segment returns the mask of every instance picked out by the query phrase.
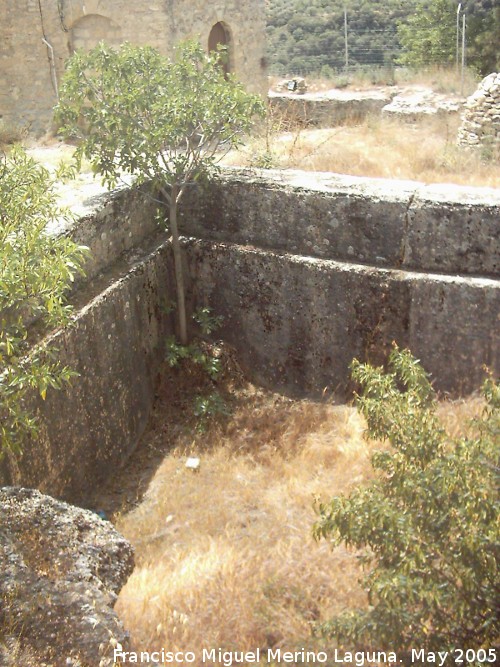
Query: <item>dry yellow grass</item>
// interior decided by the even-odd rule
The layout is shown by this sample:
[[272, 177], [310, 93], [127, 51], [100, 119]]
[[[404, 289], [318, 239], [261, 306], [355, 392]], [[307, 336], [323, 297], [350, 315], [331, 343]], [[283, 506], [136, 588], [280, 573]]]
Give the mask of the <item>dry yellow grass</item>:
[[[359, 572], [355, 555], [342, 548], [332, 551], [328, 542], [315, 543], [311, 536], [314, 497], [327, 499], [369, 479], [372, 473], [368, 458], [377, 445], [363, 440], [364, 422], [353, 407], [291, 400], [247, 386], [238, 390], [235, 413], [223, 428], [217, 426], [194, 438], [181, 402], [174, 405], [186, 421], [173, 429], [161, 430], [162, 418], [157, 411], [157, 424], [148, 437], [150, 447], [160, 447], [165, 438], [172, 447], [157, 470], [140, 505], [118, 518], [118, 528], [136, 547], [137, 568], [118, 598], [117, 610], [130, 632], [135, 650], [190, 650], [200, 655], [203, 648], [238, 650], [283, 646], [288, 650], [314, 647], [320, 640], [312, 638], [312, 625], [344, 609], [365, 604], [365, 596], [356, 583]], [[480, 399], [442, 405], [440, 412], [451, 432], [459, 432], [465, 420], [480, 411]], [[185, 468], [186, 456], [199, 456], [202, 462], [198, 473]]]
[[[196, 651], [213, 647], [242, 650], [286, 644], [287, 648], [311, 643], [311, 623], [347, 606], [363, 603], [363, 594], [356, 590], [357, 565], [351, 554], [342, 549], [332, 554], [328, 543], [316, 544], [311, 537], [314, 497], [319, 494], [326, 498], [366, 479], [369, 448], [361, 438], [363, 423], [350, 408], [291, 402], [273, 397], [263, 400], [257, 396], [237, 411], [231, 426], [223, 436], [218, 431], [181, 444], [161, 464], [140, 507], [119, 520], [118, 527], [137, 547], [137, 568], [119, 598], [118, 610], [138, 646]], [[188, 471], [184, 465], [187, 453], [201, 457], [200, 472]]]
[[[500, 162], [483, 158], [480, 152], [474, 152], [458, 148], [455, 144], [460, 118], [443, 116], [423, 119], [413, 125], [403, 120], [383, 117], [371, 117], [356, 125], [344, 125], [329, 129], [297, 130], [290, 132], [272, 134], [268, 139], [270, 166], [287, 169], [294, 168], [316, 171], [325, 171], [360, 176], [415, 180], [427, 183], [450, 183], [474, 186], [500, 187]], [[265, 137], [251, 141], [239, 154], [231, 155], [231, 163], [256, 166], [265, 154], [267, 149]]]

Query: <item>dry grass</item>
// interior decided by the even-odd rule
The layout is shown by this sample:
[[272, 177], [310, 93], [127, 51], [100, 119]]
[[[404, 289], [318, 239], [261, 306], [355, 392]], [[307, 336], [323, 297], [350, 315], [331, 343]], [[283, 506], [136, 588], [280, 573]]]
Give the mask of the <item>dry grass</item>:
[[402, 67], [394, 69], [394, 80], [396, 84], [402, 86], [412, 84], [432, 88], [435, 92], [467, 96], [471, 95], [476, 89], [481, 79], [481, 77], [472, 69], [465, 69], [463, 75], [461, 71], [457, 71], [454, 67], [450, 68], [440, 67], [432, 67], [422, 70], [414, 70]]
[[421, 120], [414, 124], [393, 118], [371, 117], [356, 125], [345, 125], [330, 129], [298, 130], [272, 134], [267, 140], [263, 138], [252, 141], [242, 152], [231, 156], [231, 163], [255, 166], [267, 155], [270, 166], [287, 169], [294, 168], [316, 171], [325, 171], [360, 176], [415, 180], [427, 183], [450, 183], [474, 186], [500, 187], [500, 162], [486, 160], [478, 153], [458, 148], [455, 144], [460, 119], [454, 116], [444, 117], [439, 116]]
[[[359, 571], [355, 555], [342, 548], [332, 551], [328, 543], [315, 543], [311, 536], [314, 497], [343, 493], [372, 477], [369, 455], [377, 445], [363, 440], [364, 421], [352, 407], [301, 401], [294, 401], [245, 385], [237, 389], [234, 414], [227, 424], [194, 436], [188, 427], [187, 406], [183, 401], [162, 401], [156, 416], [156, 425], [147, 438], [150, 448], [172, 445], [152, 479], [143, 500], [135, 509], [118, 517], [118, 527], [136, 548], [137, 568], [119, 597], [117, 610], [131, 634], [135, 650], [189, 650], [201, 653], [202, 647], [239, 650], [283, 646], [288, 650], [315, 647], [312, 625], [346, 608], [365, 605], [364, 594], [356, 584]], [[477, 413], [481, 406], [479, 399], [444, 405], [439, 409], [450, 431], [459, 432], [465, 419]], [[194, 472], [184, 466], [187, 455], [201, 457], [200, 471]], [[167, 425], [171, 409], [182, 418], [174, 429]]]
[[[272, 396], [265, 398], [258, 393], [237, 411], [231, 426], [223, 436], [212, 433], [178, 445], [158, 469], [142, 505], [119, 520], [118, 527], [137, 548], [137, 569], [120, 596], [118, 610], [138, 646], [199, 651], [206, 646], [241, 650], [285, 644], [289, 647], [311, 643], [311, 622], [324, 618], [346, 606], [363, 604], [363, 594], [356, 589], [357, 563], [344, 549], [332, 554], [328, 544], [316, 544], [311, 537], [314, 497], [343, 491], [367, 478], [369, 447], [361, 440], [362, 422], [351, 409], [303, 402], [294, 404]], [[184, 468], [186, 453], [202, 457], [199, 473]]]
[[14, 144], [23, 142], [26, 138], [27, 134], [27, 128], [18, 127], [8, 124], [1, 120], [0, 121], [0, 151], [6, 151]]
[[[471, 69], [465, 69], [463, 79], [461, 72], [457, 72], [455, 68], [431, 67], [424, 70], [414, 70], [402, 67], [392, 68], [391, 67], [360, 67], [350, 71], [348, 77], [342, 70], [330, 78], [323, 77], [315, 74], [310, 74], [305, 77], [309, 92], [319, 92], [337, 88], [356, 90], [364, 90], [379, 86], [399, 86], [416, 85], [428, 87], [439, 93], [444, 93], [468, 96], [472, 94], [476, 89], [481, 77]], [[276, 90], [281, 81], [293, 77], [285, 76], [268, 76], [270, 90]]]

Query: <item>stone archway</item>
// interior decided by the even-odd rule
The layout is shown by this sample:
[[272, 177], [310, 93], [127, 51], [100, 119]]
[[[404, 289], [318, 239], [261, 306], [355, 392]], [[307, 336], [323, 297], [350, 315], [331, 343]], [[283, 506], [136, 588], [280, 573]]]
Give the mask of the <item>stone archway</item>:
[[70, 30], [69, 49], [71, 53], [79, 49], [87, 51], [94, 48], [101, 40], [113, 46], [119, 46], [122, 42], [122, 34], [120, 26], [115, 23], [110, 19], [102, 15], [96, 14], [89, 14], [77, 19]]
[[227, 48], [227, 58], [221, 63], [225, 74], [229, 74], [232, 70], [232, 62], [233, 58], [232, 49], [232, 42], [230, 30], [226, 24], [222, 22], [217, 22], [212, 28], [209, 35], [208, 44], [208, 48], [209, 52], [214, 51], [221, 45]]

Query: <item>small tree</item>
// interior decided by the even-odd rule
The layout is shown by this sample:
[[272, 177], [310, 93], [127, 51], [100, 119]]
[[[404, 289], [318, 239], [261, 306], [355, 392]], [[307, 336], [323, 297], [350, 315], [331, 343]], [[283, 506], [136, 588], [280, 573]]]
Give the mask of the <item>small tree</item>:
[[469, 437], [454, 439], [447, 436], [436, 415], [436, 399], [425, 372], [410, 354], [396, 349], [390, 357], [390, 372], [354, 361], [353, 376], [361, 385], [362, 393], [357, 398], [358, 407], [367, 420], [369, 437], [390, 442], [391, 448], [374, 454], [372, 464], [379, 474], [377, 480], [367, 487], [357, 489], [348, 497], [336, 497], [328, 504], [319, 504], [319, 519], [314, 528], [315, 538], [325, 538], [363, 551], [360, 557], [368, 572], [361, 582], [368, 592], [369, 607], [365, 610], [347, 612], [322, 627], [324, 633], [335, 636], [341, 645], [407, 651], [413, 647], [436, 651], [494, 646], [499, 630], [499, 582], [497, 568], [499, 536], [498, 511], [498, 438], [500, 423], [500, 386], [489, 379], [483, 389], [488, 404]]
[[420, 0], [415, 11], [405, 22], [398, 25], [398, 35], [403, 51], [398, 60], [401, 64], [419, 68], [434, 65], [442, 66], [451, 64], [455, 61], [456, 49], [456, 22], [457, 2], [453, 0]]
[[18, 451], [25, 436], [36, 431], [36, 419], [27, 406], [28, 396], [36, 389], [44, 400], [48, 386], [59, 387], [72, 376], [72, 372], [59, 364], [52, 349], [48, 345], [34, 346], [30, 345], [29, 328], [35, 322], [44, 331], [65, 325], [72, 311], [65, 298], [75, 273], [80, 271], [84, 260], [85, 250], [67, 238], [47, 234], [47, 224], [67, 216], [57, 205], [48, 172], [20, 149], [15, 147], [8, 157], [0, 159], [0, 456], [7, 450]]
[[221, 51], [207, 55], [198, 43], [190, 41], [179, 45], [173, 62], [168, 60], [151, 47], [135, 47], [127, 43], [117, 52], [102, 43], [87, 54], [77, 52], [69, 61], [60, 92], [61, 100], [56, 110], [56, 118], [65, 137], [77, 137], [81, 140], [75, 155], [79, 162], [84, 155], [109, 186], [114, 186], [122, 172], [134, 175], [138, 183], [149, 182], [167, 203], [175, 267], [180, 342], [187, 344], [187, 330], [184, 285], [177, 213], [179, 203], [188, 186], [211, 173], [222, 156], [241, 141], [242, 135], [250, 128], [254, 115], [263, 113], [263, 102], [256, 96], [246, 93], [233, 77], [225, 75], [220, 63], [225, 54]]

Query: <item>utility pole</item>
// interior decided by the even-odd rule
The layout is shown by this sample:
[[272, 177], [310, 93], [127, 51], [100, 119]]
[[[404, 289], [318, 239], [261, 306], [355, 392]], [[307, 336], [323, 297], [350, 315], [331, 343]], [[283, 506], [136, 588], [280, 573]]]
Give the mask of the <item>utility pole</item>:
[[457, 8], [456, 27], [456, 69], [458, 74], [459, 68], [459, 63], [460, 41], [460, 14], [462, 5], [463, 4], [459, 3]]
[[464, 91], [464, 79], [465, 75], [466, 55], [466, 17], [464, 12], [463, 16], [462, 39], [462, 60], [461, 83], [461, 94], [463, 97]]
[[347, 12], [347, 7], [348, 6], [344, 5], [344, 26], [345, 48], [345, 72], [347, 77], [348, 75], [349, 62], [348, 45], [348, 35]]

